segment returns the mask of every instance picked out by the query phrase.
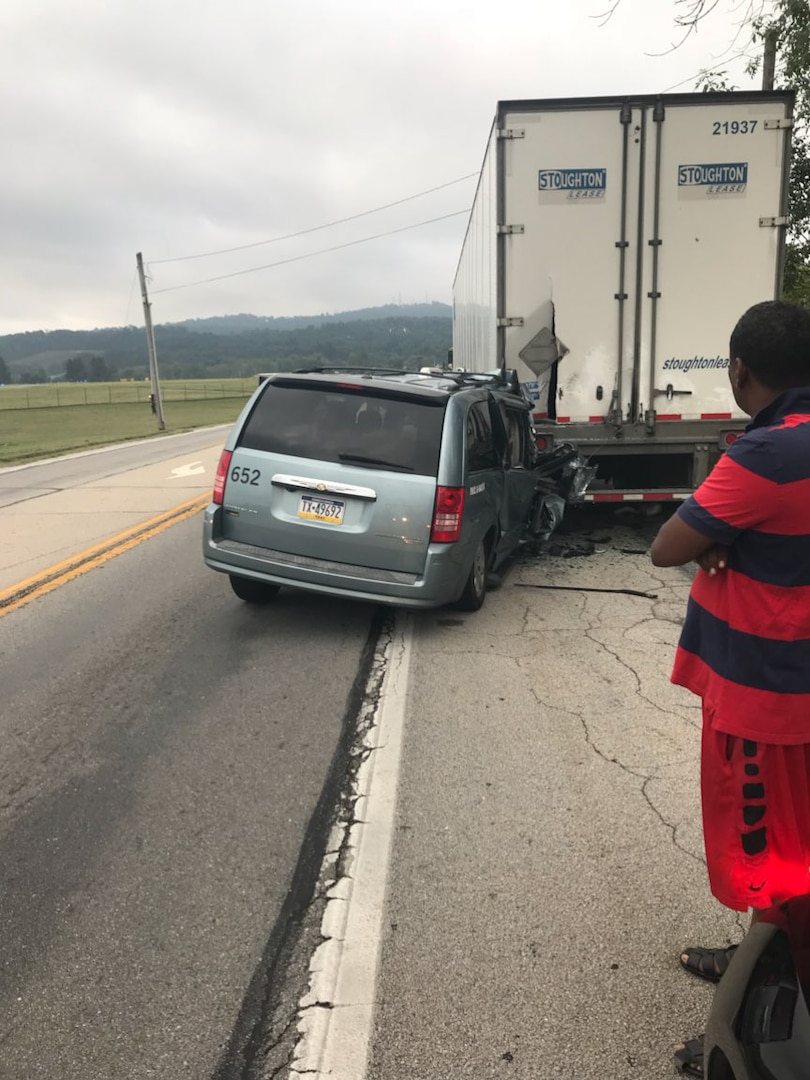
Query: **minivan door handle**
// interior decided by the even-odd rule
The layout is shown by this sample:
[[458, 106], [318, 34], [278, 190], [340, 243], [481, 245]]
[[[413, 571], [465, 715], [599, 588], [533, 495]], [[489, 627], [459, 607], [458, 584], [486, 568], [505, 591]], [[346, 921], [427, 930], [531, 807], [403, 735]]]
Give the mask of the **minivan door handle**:
[[291, 489], [303, 489], [310, 490], [316, 493], [325, 493], [341, 495], [372, 501], [377, 500], [377, 492], [371, 488], [337, 482], [320, 480], [313, 478], [281, 474], [274, 474], [271, 479], [271, 484]]

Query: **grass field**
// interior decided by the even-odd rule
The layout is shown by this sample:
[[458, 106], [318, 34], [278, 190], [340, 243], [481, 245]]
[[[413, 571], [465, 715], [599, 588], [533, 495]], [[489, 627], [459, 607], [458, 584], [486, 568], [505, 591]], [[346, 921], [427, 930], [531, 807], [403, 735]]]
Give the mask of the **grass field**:
[[[233, 423], [247, 399], [247, 393], [237, 396], [222, 396], [185, 400], [163, 393], [165, 432], [158, 432], [156, 418], [149, 407], [147, 383], [147, 399], [139, 401], [113, 403], [7, 408], [0, 403], [0, 467], [128, 440], [179, 432], [222, 423]], [[8, 390], [18, 393], [26, 387], [2, 387], [0, 397]], [[52, 391], [57, 388], [52, 385], [26, 388], [32, 390]], [[235, 383], [249, 383], [249, 393], [255, 388], [255, 380], [234, 380]], [[108, 384], [87, 384], [88, 389]], [[193, 384], [187, 383], [189, 393]], [[110, 384], [115, 387], [128, 384]]]

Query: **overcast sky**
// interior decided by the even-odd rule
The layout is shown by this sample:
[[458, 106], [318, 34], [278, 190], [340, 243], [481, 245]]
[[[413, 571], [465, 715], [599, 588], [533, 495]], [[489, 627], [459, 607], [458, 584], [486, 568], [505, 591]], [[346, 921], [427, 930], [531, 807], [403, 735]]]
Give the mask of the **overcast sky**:
[[[448, 301], [466, 221], [464, 214], [308, 259], [301, 256], [469, 209], [476, 179], [457, 180], [479, 170], [497, 100], [691, 90], [698, 72], [723, 55], [734, 34], [734, 0], [723, 0], [697, 36], [669, 55], [660, 56], [676, 38], [673, 0], [625, 0], [605, 27], [597, 19], [607, 0], [240, 0], [1, 0], [0, 22], [0, 332], [142, 324], [142, 312], [135, 274], [135, 252], [142, 251], [149, 268], [155, 322], [242, 312], [277, 316], [338, 311], [393, 302]], [[346, 224], [275, 243], [261, 243], [380, 207], [442, 185], [441, 190]], [[293, 258], [299, 261], [188, 288], [174, 287]], [[164, 261], [250, 244], [261, 245], [230, 254], [173, 262]], [[738, 61], [729, 67], [737, 86], [750, 87]]]

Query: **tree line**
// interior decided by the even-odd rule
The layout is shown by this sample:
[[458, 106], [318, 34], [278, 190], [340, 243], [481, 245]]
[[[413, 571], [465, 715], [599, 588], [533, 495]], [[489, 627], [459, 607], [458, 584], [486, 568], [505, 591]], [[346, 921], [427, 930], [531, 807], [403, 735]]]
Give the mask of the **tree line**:
[[114, 378], [103, 355], [79, 355], [69, 357], [64, 364], [64, 372], [52, 377], [43, 367], [21, 368], [15, 378], [4, 358], [0, 355], [0, 385], [7, 385], [15, 382], [25, 384], [39, 384], [54, 381], [61, 381], [78, 383], [99, 382], [107, 382]]
[[[394, 317], [325, 322], [285, 331], [259, 326], [239, 332], [217, 333], [193, 329], [186, 325], [168, 324], [155, 326], [155, 340], [161, 378], [249, 377], [254, 373], [306, 366], [331, 366], [344, 365], [407, 368], [445, 363], [452, 342], [452, 321], [449, 314], [418, 317]], [[142, 378], [148, 374], [148, 358], [144, 330], [134, 327], [86, 331], [38, 331], [0, 337], [0, 353], [5, 359], [0, 370], [0, 382], [77, 381]]]

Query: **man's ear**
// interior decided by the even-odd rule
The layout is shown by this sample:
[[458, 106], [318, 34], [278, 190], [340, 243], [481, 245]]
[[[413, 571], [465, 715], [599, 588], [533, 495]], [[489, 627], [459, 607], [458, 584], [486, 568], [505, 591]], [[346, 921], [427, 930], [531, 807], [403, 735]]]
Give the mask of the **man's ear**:
[[751, 374], [744, 362], [738, 356], [737, 358], [731, 357], [729, 369], [732, 386], [737, 390], [745, 388], [750, 383]]

